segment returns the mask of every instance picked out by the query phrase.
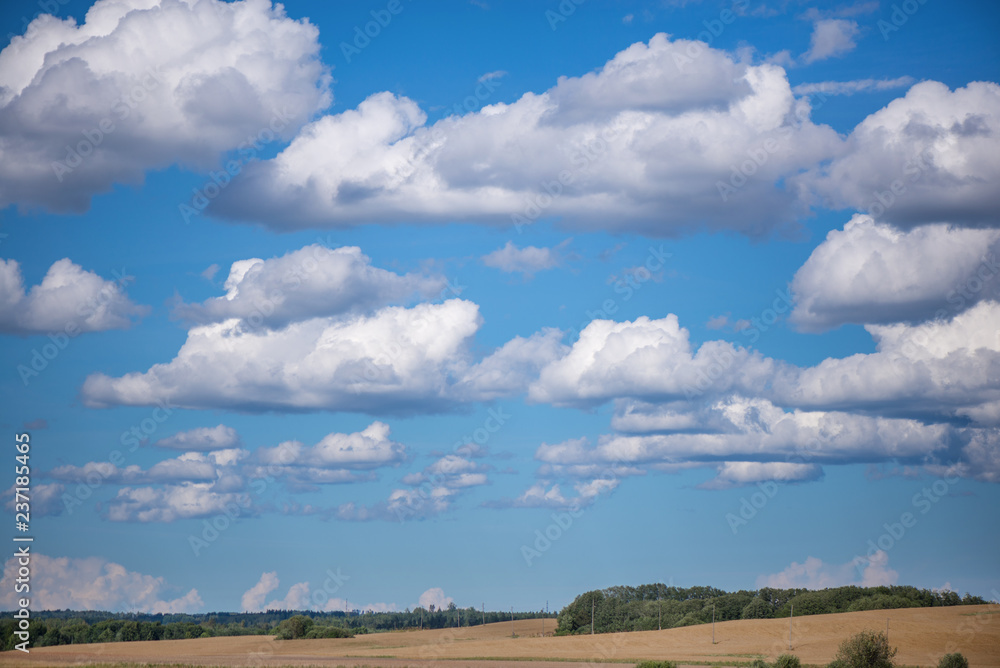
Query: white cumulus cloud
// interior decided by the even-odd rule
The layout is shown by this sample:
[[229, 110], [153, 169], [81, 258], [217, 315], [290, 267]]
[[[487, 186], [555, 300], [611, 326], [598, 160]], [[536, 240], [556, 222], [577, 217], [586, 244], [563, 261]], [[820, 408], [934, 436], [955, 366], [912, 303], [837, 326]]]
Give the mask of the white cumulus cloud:
[[[31, 599], [33, 609], [47, 609], [104, 610], [128, 612], [163, 613], [190, 613], [202, 611], [203, 603], [195, 588], [176, 598], [169, 598], [172, 589], [163, 578], [128, 570], [120, 564], [98, 557], [80, 558], [54, 557], [34, 552], [32, 556]], [[18, 559], [12, 556], [5, 563], [1, 585], [0, 604], [9, 609], [16, 609], [16, 600], [22, 595], [14, 593], [15, 580], [18, 576]]]
[[796, 273], [792, 283], [796, 304], [789, 319], [802, 330], [815, 331], [833, 328], [845, 323], [880, 324], [904, 321], [916, 322], [952, 316], [982, 300], [1000, 298], [1000, 230], [957, 228], [943, 224], [924, 225], [908, 231], [877, 222], [865, 214], [857, 214], [840, 230], [832, 230]]
[[[527, 93], [512, 103], [492, 103], [473, 113], [450, 116], [428, 126], [426, 114], [412, 100], [385, 92], [371, 95], [356, 108], [312, 122], [277, 157], [253, 165], [209, 207], [217, 213], [282, 229], [306, 226], [334, 227], [388, 221], [529, 223], [540, 218], [560, 218], [566, 225], [582, 229], [603, 228], [666, 236], [701, 227], [760, 234], [792, 223], [803, 207], [798, 194], [775, 184], [837, 151], [841, 141], [831, 128], [810, 123], [808, 104], [793, 95], [784, 70], [771, 64], [750, 65], [707, 45], [657, 34], [647, 43], [636, 43], [616, 55], [597, 71], [559, 79], [555, 86], [542, 93]], [[753, 178], [739, 189], [739, 204], [721, 199], [717, 183], [728, 180], [731, 172], [770, 137], [777, 143]]]
[[267, 1], [173, 0], [99, 1], [89, 8], [83, 23], [41, 14], [0, 53], [0, 177], [0, 208], [13, 203], [62, 211], [85, 211], [93, 195], [110, 189], [114, 183], [140, 183], [146, 170], [176, 164], [201, 168], [215, 167], [221, 153], [235, 148], [264, 131], [288, 139], [307, 119], [330, 103], [329, 75], [319, 58], [318, 30], [310, 23], [287, 18], [283, 7]]
[[103, 279], [95, 273], [83, 269], [68, 258], [64, 258], [51, 265], [40, 284], [33, 286], [26, 293], [19, 263], [15, 260], [0, 260], [0, 333], [24, 335], [47, 333], [65, 333], [72, 337], [79, 333], [129, 328], [136, 318], [148, 313], [148, 307], [133, 304], [120, 285], [131, 278], [122, 276], [114, 281]]

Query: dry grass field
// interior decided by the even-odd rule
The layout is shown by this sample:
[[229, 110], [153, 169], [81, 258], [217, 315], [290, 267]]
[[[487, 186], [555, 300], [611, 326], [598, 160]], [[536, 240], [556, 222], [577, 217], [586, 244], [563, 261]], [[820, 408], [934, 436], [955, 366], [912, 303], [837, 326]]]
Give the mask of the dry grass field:
[[[708, 664], [736, 665], [760, 656], [770, 660], [787, 651], [789, 620], [747, 620], [715, 624], [716, 643], [712, 645], [712, 625], [657, 631], [553, 638], [554, 620], [545, 620], [546, 636], [542, 637], [542, 620], [523, 620], [514, 623], [514, 639], [510, 622], [457, 629], [383, 633], [344, 639], [282, 641], [261, 636], [66, 646], [33, 649], [29, 655], [17, 651], [0, 653], [0, 665], [51, 666], [136, 663], [235, 666], [325, 665], [330, 666], [435, 666], [483, 668], [526, 668], [524, 661], [547, 664], [546, 668], [601, 667], [647, 659], [668, 659], [691, 665]], [[883, 630], [889, 617], [891, 644], [898, 647], [897, 664], [912, 666], [935, 666], [951, 643], [977, 667], [1000, 667], [1000, 607], [993, 605], [914, 609], [808, 616], [794, 619], [792, 629], [793, 652], [806, 664], [823, 665], [831, 661], [841, 641], [863, 629]]]

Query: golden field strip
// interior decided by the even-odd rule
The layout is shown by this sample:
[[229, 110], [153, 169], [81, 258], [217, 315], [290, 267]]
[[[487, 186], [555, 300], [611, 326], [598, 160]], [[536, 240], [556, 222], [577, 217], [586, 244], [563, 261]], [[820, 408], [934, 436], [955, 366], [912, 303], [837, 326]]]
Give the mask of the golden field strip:
[[[747, 620], [716, 623], [713, 646], [711, 624], [659, 631], [554, 637], [555, 619], [544, 620], [546, 635], [542, 636], [542, 620], [518, 620], [514, 625], [502, 623], [456, 629], [393, 632], [365, 635], [350, 639], [278, 640], [270, 636], [250, 636], [64, 646], [31, 649], [30, 655], [15, 651], [0, 653], [0, 665], [55, 666], [99, 664], [170, 664], [216, 666], [410, 666], [454, 668], [527, 668], [525, 662], [550, 668], [611, 667], [646, 659], [670, 660], [689, 665], [740, 665], [760, 656], [769, 661], [788, 651], [788, 619]], [[863, 612], [799, 617], [792, 621], [793, 652], [805, 664], [824, 665], [832, 660], [841, 641], [864, 629], [884, 630], [889, 617], [891, 645], [898, 647], [897, 665], [934, 666], [950, 646], [962, 652], [974, 667], [1000, 667], [1000, 605], [980, 605]]]

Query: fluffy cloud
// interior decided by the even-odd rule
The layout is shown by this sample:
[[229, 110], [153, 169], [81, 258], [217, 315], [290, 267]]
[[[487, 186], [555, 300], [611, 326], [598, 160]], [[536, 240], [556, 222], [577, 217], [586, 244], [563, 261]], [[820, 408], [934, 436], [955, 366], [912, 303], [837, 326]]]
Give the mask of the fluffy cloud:
[[410, 274], [403, 276], [372, 266], [369, 258], [356, 247], [328, 248], [316, 244], [267, 260], [253, 258], [233, 262], [225, 284], [226, 294], [199, 304], [181, 304], [174, 308], [174, 316], [199, 323], [218, 322], [237, 317], [253, 326], [281, 327], [295, 320], [353, 312], [364, 312], [376, 307], [405, 301], [415, 295], [430, 297], [441, 292], [445, 285], [444, 278]]
[[557, 249], [530, 246], [520, 248], [508, 241], [505, 246], [482, 257], [482, 262], [487, 266], [493, 267], [508, 273], [520, 273], [529, 278], [540, 271], [558, 266], [562, 259]]
[[828, 564], [817, 558], [809, 556], [802, 564], [795, 562], [779, 573], [759, 576], [756, 582], [757, 588], [768, 587], [783, 589], [802, 588], [814, 590], [852, 585], [867, 587], [894, 585], [898, 579], [898, 573], [888, 567], [888, 555], [883, 551], [877, 551], [868, 560], [857, 557], [852, 562], [841, 565]]
[[[587, 447], [586, 441], [574, 440], [538, 447], [535, 459], [548, 464], [563, 466], [590, 464], [636, 466], [654, 463], [673, 464], [695, 461], [709, 463], [721, 461], [720, 476], [722, 480], [739, 483], [768, 479], [782, 480], [813, 479], [818, 475], [817, 464], [860, 462], [887, 459], [908, 460], [922, 462], [936, 452], [947, 452], [951, 445], [949, 428], [945, 425], [926, 425], [914, 420], [879, 418], [844, 413], [794, 410], [788, 413], [765, 399], [734, 396], [694, 409], [679, 431], [638, 435], [615, 434], [603, 436], [596, 447]], [[755, 466], [751, 462], [775, 462], [809, 464], [805, 466]], [[653, 407], [653, 422], [662, 418]]]
[[971, 306], [980, 300], [1000, 298], [1000, 230], [959, 229], [943, 224], [921, 226], [910, 231], [902, 231], [858, 213], [843, 229], [831, 231], [796, 274], [791, 285], [797, 303], [789, 319], [802, 330], [818, 331], [849, 323], [879, 324], [906, 321], [914, 322], [950, 316]]
[[541, 368], [564, 355], [570, 349], [562, 343], [563, 333], [558, 329], [547, 328], [527, 338], [518, 336], [509, 341], [466, 371], [457, 385], [456, 393], [472, 398], [488, 400], [523, 392], [537, 378]]
[[[42, 496], [39, 502], [53, 506], [56, 515], [62, 508], [60, 496], [65, 484], [86, 483], [92, 488], [104, 484], [121, 487], [105, 505], [105, 517], [112, 521], [137, 522], [171, 522], [181, 519], [208, 517], [223, 513], [230, 516], [251, 516], [275, 509], [254, 497], [264, 491], [260, 485], [277, 479], [293, 491], [312, 490], [318, 484], [347, 483], [376, 479], [374, 469], [397, 465], [406, 460], [406, 447], [389, 439], [389, 426], [375, 421], [364, 430], [354, 433], [330, 433], [312, 448], [297, 441], [286, 441], [274, 447], [262, 447], [253, 452], [234, 448], [185, 453], [175, 458], [160, 461], [147, 469], [134, 465], [120, 467], [110, 462], [89, 462], [81, 466], [64, 465], [42, 474], [58, 483], [39, 485]], [[450, 459], [446, 458], [425, 470], [445, 489], [457, 490], [486, 482], [483, 468], [476, 465], [449, 473]], [[182, 434], [197, 444], [206, 442], [196, 429]], [[311, 506], [304, 509], [310, 514], [318, 511]]]
[[590, 505], [599, 497], [604, 494], [609, 494], [619, 485], [620, 481], [617, 477], [607, 477], [588, 480], [575, 483], [574, 488], [577, 492], [576, 496], [567, 497], [563, 494], [559, 484], [555, 484], [545, 481], [538, 481], [516, 498], [489, 502], [483, 505], [494, 508], [545, 508], [575, 511]]
[[975, 82], [951, 92], [943, 83], [927, 81], [913, 86], [903, 98], [897, 99], [859, 124], [849, 136], [845, 153], [801, 178], [800, 184], [816, 191], [833, 205], [866, 211], [876, 218], [902, 227], [946, 221], [964, 225], [997, 227], [1000, 205], [1000, 85], [988, 82]]
[[19, 263], [14, 260], [0, 260], [0, 333], [26, 335], [42, 333], [63, 332], [74, 336], [79, 333], [129, 328], [133, 322], [133, 318], [148, 313], [148, 308], [131, 302], [120, 285], [131, 279], [121, 275], [116, 281], [106, 280], [94, 273], [84, 270], [66, 257], [54, 263], [48, 270], [41, 283], [31, 288], [26, 295]]
[[403, 522], [408, 520], [429, 518], [449, 510], [456, 496], [470, 488], [488, 484], [487, 467], [476, 463], [462, 454], [449, 454], [441, 457], [421, 471], [405, 475], [401, 481], [411, 489], [393, 489], [387, 500], [372, 505], [364, 506], [350, 502], [343, 504], [335, 510], [339, 519], [351, 521], [372, 521], [377, 520]]
[[489, 399], [525, 390], [539, 368], [562, 350], [558, 330], [546, 330], [527, 339], [517, 337], [474, 365], [468, 347], [481, 322], [476, 303], [455, 299], [438, 304], [422, 303], [411, 308], [387, 307], [368, 315], [352, 314], [292, 322], [277, 330], [255, 327], [236, 319], [194, 327], [173, 361], [153, 366], [149, 371], [113, 378], [97, 373], [87, 378], [81, 392], [88, 406], [141, 405], [161, 401], [192, 408], [221, 408], [245, 410], [354, 411], [375, 414], [398, 414], [446, 410], [462, 402]]
[[843, 55], [854, 49], [856, 45], [855, 39], [859, 32], [859, 27], [856, 21], [832, 18], [819, 20], [814, 23], [810, 43], [810, 48], [803, 56], [804, 62], [809, 63]]
[[876, 411], [885, 415], [915, 415], [925, 419], [970, 418], [984, 426], [998, 426], [1000, 399], [1000, 302], [983, 301], [947, 321], [931, 321], [916, 325], [898, 324], [865, 326], [876, 342], [877, 351], [870, 354], [857, 354], [844, 358], [828, 358], [816, 366], [802, 369], [785, 368], [773, 381], [773, 396], [780, 404], [811, 408]]
[[657, 420], [681, 424], [690, 419], [683, 404], [680, 411], [670, 411], [671, 402], [710, 402], [729, 395], [760, 397], [778, 406], [823, 411], [852, 411], [933, 421], [967, 417], [982, 426], [995, 426], [1000, 413], [1000, 303], [985, 299], [947, 321], [933, 321], [917, 324], [866, 325], [877, 346], [877, 352], [827, 359], [812, 367], [798, 367], [771, 359], [723, 341], [706, 341], [694, 353], [687, 329], [681, 328], [674, 314], [655, 321], [642, 316], [631, 322], [592, 320], [566, 354], [546, 364], [529, 388], [529, 400], [565, 406], [594, 406], [613, 399], [630, 398], [662, 405], [666, 410], [655, 416], [618, 416], [616, 420]]
[[565, 405], [595, 405], [622, 396], [664, 399], [699, 396], [706, 392], [716, 393], [737, 390], [753, 393], [774, 373], [774, 362], [755, 353], [723, 341], [707, 341], [696, 352], [692, 349], [688, 331], [680, 326], [676, 316], [672, 314], [656, 320], [643, 316], [630, 323], [596, 319], [586, 326], [567, 354], [543, 367], [537, 380], [529, 387], [529, 398], [534, 401]]
[[767, 481], [788, 482], [797, 482], [812, 481], [821, 477], [823, 473], [822, 468], [816, 464], [780, 462], [723, 462], [718, 468], [718, 472], [715, 478], [701, 486], [704, 488], [719, 489], [748, 485]]
[[[64, 509], [62, 496], [65, 491], [65, 486], [59, 483], [35, 483], [31, 486], [30, 495], [31, 512], [37, 516], [53, 516], [61, 514]], [[5, 493], [6, 502], [3, 506], [11, 513], [15, 513], [15, 506], [18, 501], [16, 497], [16, 489], [13, 485]]]
[[203, 483], [185, 482], [177, 485], [165, 485], [159, 488], [149, 487], [123, 487], [107, 505], [107, 518], [112, 521], [131, 522], [172, 522], [179, 519], [201, 518], [220, 514], [235, 515], [247, 515], [253, 512], [251, 498], [246, 494], [213, 491], [213, 483]]
[[162, 439], [154, 443], [154, 447], [188, 451], [210, 451], [237, 448], [241, 447], [241, 440], [236, 430], [223, 424], [211, 428], [205, 427], [177, 433], [172, 436]]
[[318, 30], [307, 22], [288, 19], [282, 6], [259, 0], [224, 2], [217, 0], [138, 0], [128, 3], [100, 0], [88, 10], [84, 24], [47, 15], [39, 16], [0, 53], [0, 166], [0, 208], [13, 203], [62, 211], [84, 211], [95, 193], [109, 190], [114, 183], [140, 183], [146, 170], [176, 163], [203, 168], [213, 167], [221, 152], [236, 148], [262, 132], [289, 138], [312, 115], [330, 104], [329, 75], [319, 59]]
[[[98, 557], [84, 558], [55, 558], [36, 553], [32, 557], [31, 601], [33, 609], [47, 609], [104, 610], [128, 612], [163, 613], [190, 613], [199, 611], [204, 605], [195, 588], [179, 598], [167, 599], [170, 588], [163, 578], [127, 570], [124, 566]], [[18, 566], [17, 559], [13, 557], [6, 561], [2, 582], [3, 593], [0, 597], [0, 605], [14, 610], [18, 596], [14, 590]]]
[[[310, 226], [334, 227], [386, 221], [485, 221], [527, 223], [540, 217], [557, 217], [577, 228], [606, 227], [663, 236], [698, 227], [762, 233], [792, 222], [801, 208], [798, 195], [775, 184], [835, 152], [841, 140], [829, 127], [811, 124], [807, 102], [794, 98], [783, 69], [772, 65], [749, 65], [703, 43], [671, 39], [660, 33], [617, 54], [599, 70], [577, 77], [561, 77], [555, 86], [542, 94], [527, 93], [515, 102], [488, 105], [476, 113], [445, 118], [428, 127], [425, 114], [412, 100], [387, 93], [374, 94], [354, 109], [322, 118], [305, 127], [296, 139], [274, 159], [254, 164], [209, 207], [218, 213], [243, 220], [257, 220], [278, 228]], [[739, 206], [720, 197], [718, 185], [753, 151], [760, 151], [769, 137], [775, 149], [738, 193]]]
[[222, 467], [230, 466], [247, 456], [247, 451], [236, 449], [212, 451], [208, 453], [188, 452], [176, 458], [162, 461], [145, 470], [136, 464], [121, 468], [110, 462], [90, 462], [81, 467], [70, 465], [59, 466], [47, 473], [48, 477], [65, 482], [85, 482], [97, 480], [112, 484], [152, 484], [196, 481], [201, 482], [214, 481], [219, 475]]
[[427, 609], [432, 605], [437, 609], [446, 609], [454, 600], [450, 597], [446, 597], [442, 588], [430, 588], [420, 595], [417, 606]]
[[241, 610], [245, 612], [259, 612], [264, 610], [264, 602], [268, 594], [278, 587], [279, 581], [277, 576], [277, 572], [264, 572], [258, 582], [252, 587], [244, 593], [241, 599]]
[[163, 399], [185, 407], [255, 410], [312, 410], [390, 412], [405, 412], [420, 408], [440, 409], [449, 402], [449, 378], [462, 367], [466, 357], [466, 342], [480, 326], [478, 307], [471, 302], [454, 299], [441, 304], [420, 304], [413, 308], [389, 307], [372, 315], [333, 319], [317, 318], [292, 323], [279, 330], [250, 329], [235, 319], [193, 328], [173, 362], [153, 366], [149, 371], [112, 379], [101, 374], [89, 376], [81, 390], [85, 401], [94, 407], [118, 404], [141, 405]]
[[314, 446], [310, 447], [296, 441], [288, 441], [271, 448], [260, 448], [255, 453], [255, 460], [263, 466], [254, 474], [261, 475], [280, 476], [286, 483], [295, 487], [309, 487], [316, 484], [352, 482], [372, 477], [357, 472], [381, 467], [398, 465], [406, 459], [406, 447], [389, 439], [390, 427], [383, 422], [374, 422], [363, 431], [349, 434], [330, 433]]

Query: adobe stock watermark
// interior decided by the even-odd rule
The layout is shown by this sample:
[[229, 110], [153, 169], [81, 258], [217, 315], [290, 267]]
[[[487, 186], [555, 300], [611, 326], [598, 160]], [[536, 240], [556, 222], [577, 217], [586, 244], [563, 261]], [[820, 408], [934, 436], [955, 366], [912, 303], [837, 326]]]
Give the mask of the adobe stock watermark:
[[775, 289], [776, 296], [769, 307], [765, 307], [758, 316], [752, 317], [749, 321], [749, 326], [740, 330], [742, 335], [750, 337], [750, 344], [756, 343], [759, 339], [761, 334], [768, 331], [770, 327], [777, 323], [781, 315], [788, 312], [794, 307], [794, 301], [787, 287], [785, 290]]
[[873, 558], [879, 552], [887, 553], [902, 541], [908, 531], [916, 526], [919, 521], [919, 515], [925, 515], [930, 512], [941, 499], [949, 493], [951, 488], [962, 480], [956, 476], [937, 479], [929, 487], [925, 487], [919, 492], [915, 493], [911, 499], [911, 507], [919, 513], [907, 511], [900, 514], [898, 521], [883, 523], [882, 527], [885, 531], [875, 538], [867, 541], [868, 550], [865, 556], [855, 556], [853, 562], [859, 574], [863, 575], [865, 568], [873, 562]]
[[[38, 0], [35, 5], [41, 10], [37, 12], [30, 18], [26, 15], [22, 16], [21, 20], [23, 35], [26, 39], [31, 39], [37, 29], [33, 24], [34, 20], [43, 14], [47, 14], [53, 16], [59, 16], [61, 8], [71, 2], [71, 0]], [[7, 43], [11, 42], [14, 38], [20, 36], [9, 31], [6, 36]]]
[[392, 23], [394, 17], [399, 15], [405, 8], [400, 0], [389, 0], [384, 9], [372, 10], [368, 13], [373, 18], [362, 25], [355, 25], [352, 43], [342, 41], [339, 45], [342, 54], [348, 64], [371, 44], [373, 40], [379, 37], [384, 29]]
[[891, 11], [889, 21], [880, 18], [876, 25], [883, 37], [884, 41], [888, 41], [893, 33], [898, 31], [908, 22], [911, 17], [917, 13], [922, 6], [926, 4], [928, 0], [905, 0], [899, 4], [895, 3], [891, 5]]
[[549, 25], [551, 30], [554, 31], [558, 28], [560, 24], [566, 22], [586, 0], [561, 0], [557, 6], [556, 10], [545, 10], [544, 16]]
[[534, 561], [540, 557], [552, 547], [553, 543], [559, 540], [572, 526], [575, 520], [583, 516], [584, 510], [575, 504], [565, 511], [551, 514], [552, 522], [543, 529], [534, 530], [535, 539], [532, 545], [522, 544], [520, 550], [521, 555], [528, 567], [532, 566]]
[[[398, 172], [399, 176], [404, 179], [409, 179], [417, 171], [419, 163], [430, 154], [434, 147], [439, 146], [446, 140], [447, 134], [438, 123], [436, 123], [419, 137], [416, 148]], [[485, 76], [480, 78], [477, 85], [470, 95], [465, 96], [460, 102], [453, 103], [451, 110], [453, 115], [461, 116], [475, 112], [481, 109], [501, 84], [499, 76]]]
[[[72, 515], [76, 507], [81, 505], [92, 496], [95, 491], [105, 484], [110, 476], [124, 468], [128, 458], [122, 450], [114, 449], [108, 455], [107, 461], [113, 468], [96, 468], [87, 473], [84, 479], [71, 492], [64, 492], [61, 497], [64, 509], [68, 514]], [[142, 444], [146, 443], [173, 414], [177, 406], [161, 400], [148, 416], [121, 433], [119, 441], [122, 446], [127, 448], [127, 454], [134, 453]]]
[[[866, 208], [866, 212], [872, 217], [877, 219], [898, 203], [907, 192], [907, 182], [902, 178], [896, 178], [889, 185], [889, 189], [885, 191], [873, 190], [873, 199]], [[917, 158], [909, 160], [903, 166], [903, 175], [912, 183], [919, 181], [927, 170], [933, 165], [933, 150], [929, 148], [923, 150]]]
[[[728, 202], [730, 198], [749, 183], [757, 172], [768, 164], [772, 157], [788, 145], [793, 140], [794, 126], [786, 125], [780, 128], [774, 133], [766, 137], [757, 145], [746, 150], [747, 159], [737, 164], [730, 165], [730, 174], [727, 181], [717, 180], [716, 187], [722, 203]], [[821, 93], [816, 93], [817, 103], [808, 107], [800, 106], [796, 107], [794, 114], [796, 119], [800, 124], [806, 122], [811, 112], [821, 108], [828, 98]]]
[[[739, 507], [736, 513], [726, 513], [725, 519], [733, 535], [737, 535], [740, 529], [748, 525], [780, 491], [777, 481], [769, 480], [756, 482], [758, 489], [747, 497], [741, 497]], [[814, 437], [804, 446], [796, 445], [792, 453], [785, 457], [783, 463], [794, 464], [808, 464], [813, 463], [817, 455], [821, 453], [825, 445], [829, 443], [828, 438]]]
[[232, 526], [242, 517], [250, 514], [253, 509], [253, 497], [261, 497], [264, 493], [285, 471], [285, 467], [295, 459], [291, 452], [279, 449], [277, 456], [279, 461], [270, 463], [263, 469], [263, 476], [260, 468], [248, 482], [249, 493], [236, 494], [234, 499], [223, 504], [222, 510], [211, 517], [202, 519], [201, 535], [189, 534], [187, 541], [195, 557], [199, 557], [203, 551], [211, 546]]
[[[988, 631], [992, 621], [995, 619], [995, 615], [1000, 614], [1000, 592], [994, 587], [991, 591], [992, 598], [987, 611], [963, 615], [963, 620], [955, 631], [949, 634], [949, 641], [945, 647], [944, 654], [949, 654], [961, 651], [963, 641], [967, 642], [984, 631]], [[936, 653], [929, 662], [933, 664], [939, 661], [941, 655]], [[956, 636], [962, 636], [961, 642]]]
[[191, 218], [198, 215], [241, 173], [243, 168], [256, 157], [263, 148], [280, 137], [280, 132], [286, 128], [291, 120], [287, 107], [280, 111], [275, 112], [267, 125], [259, 130], [255, 135], [251, 134], [236, 147], [239, 157], [227, 160], [219, 172], [209, 170], [209, 178], [199, 187], [193, 188], [191, 200], [178, 205], [178, 211], [185, 224], [190, 224]]
[[619, 129], [611, 125], [602, 129], [599, 135], [585, 142], [582, 148], [573, 153], [570, 159], [573, 169], [560, 171], [555, 179], [542, 181], [538, 183], [542, 191], [529, 196], [521, 213], [511, 213], [511, 221], [519, 235], [523, 232], [522, 228], [533, 223], [563, 195], [564, 189], [573, 183], [577, 177], [603, 158], [607, 154], [611, 143], [618, 135]]
[[[465, 457], [467, 449], [472, 445], [484, 446], [513, 418], [512, 414], [505, 413], [502, 405], [488, 409], [487, 414], [481, 425], [471, 431], [453, 444], [452, 453], [461, 457]], [[435, 490], [437, 486], [448, 481], [451, 471], [437, 471], [415, 488], [415, 494], [407, 496], [403, 503], [393, 505], [392, 509], [400, 523], [417, 515], [424, 506], [435, 498]]]
[[72, 145], [66, 144], [66, 157], [60, 161], [54, 161], [50, 164], [57, 179], [61, 183], [67, 174], [71, 173], [83, 163], [105, 140], [109, 136], [114, 133], [139, 105], [147, 99], [149, 93], [160, 85], [160, 75], [152, 68], [148, 68], [143, 78], [130, 90], [120, 97], [112, 106], [108, 114], [101, 118], [93, 128], [81, 131], [82, 139]]
[[94, 315], [109, 302], [120, 294], [120, 289], [129, 283], [134, 282], [135, 277], [126, 275], [124, 265], [121, 271], [113, 270], [114, 281], [106, 285], [92, 298], [77, 305], [76, 318], [67, 321], [61, 331], [51, 332], [46, 337], [50, 340], [39, 348], [32, 348], [28, 364], [18, 364], [16, 370], [24, 386], [28, 386], [32, 379], [38, 377], [69, 345], [70, 341], [85, 331], [80, 324]]
[[[642, 264], [628, 271], [624, 271], [622, 278], [615, 282], [613, 290], [617, 295], [621, 295], [621, 302], [628, 302], [653, 278], [655, 273], [660, 271], [666, 266], [667, 260], [673, 257], [673, 253], [664, 250], [663, 244], [658, 247], [649, 246], [647, 256]], [[594, 320], [609, 320], [620, 308], [617, 297], [611, 297], [603, 300], [597, 309], [585, 310], [586, 319], [575, 328], [571, 328], [566, 332], [570, 336], [577, 336]]]
[[733, 24], [736, 20], [750, 6], [750, 0], [735, 0], [731, 8], [723, 8], [716, 19], [701, 21], [705, 28], [696, 35], [694, 40], [689, 41], [682, 54], [674, 51], [673, 56], [674, 63], [678, 70], [683, 72], [684, 68], [703, 56], [717, 38], [723, 34], [728, 26]]
[[[585, 513], [585, 505], [599, 498], [601, 492], [595, 496], [577, 497], [564, 511], [551, 514], [552, 522], [542, 529], [534, 529], [534, 540], [531, 545], [521, 544], [520, 553], [528, 568], [545, 553], [549, 551], [553, 546]], [[620, 480], [619, 469], [628, 465], [620, 459], [615, 459], [594, 477], [594, 481], [601, 481], [609, 491], [613, 491], [617, 486]]]
[[[980, 264], [972, 275], [958, 284], [946, 295], [946, 300], [951, 306], [951, 312], [959, 312], [968, 305], [978, 301], [979, 295], [1000, 273], [1000, 266], [994, 253], [982, 256]], [[942, 308], [935, 313], [935, 319], [945, 319], [949, 314], [949, 310]]]

